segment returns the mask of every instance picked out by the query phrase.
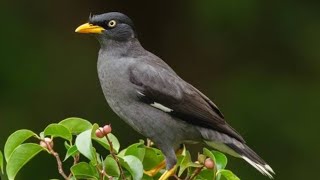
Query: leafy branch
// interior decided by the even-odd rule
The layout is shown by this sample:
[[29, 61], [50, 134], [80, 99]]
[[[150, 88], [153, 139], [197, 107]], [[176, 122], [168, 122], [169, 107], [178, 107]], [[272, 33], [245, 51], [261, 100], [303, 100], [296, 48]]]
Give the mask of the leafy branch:
[[114, 151], [112, 142], [107, 135], [106, 138], [110, 146], [110, 152], [112, 156], [116, 162], [119, 169], [121, 178], [124, 180], [126, 179], [124, 174], [123, 171], [123, 170], [120, 164], [119, 160]]
[[[88, 121], [80, 118], [69, 118], [56, 123], [49, 125], [38, 135], [30, 130], [23, 129], [15, 132], [10, 135], [7, 140], [4, 149], [4, 157], [0, 150], [0, 168], [2, 175], [4, 172], [4, 159], [6, 163], [5, 173], [9, 180], [13, 180], [24, 165], [41, 152], [46, 152], [51, 155], [56, 159], [59, 174], [66, 180], [85, 179], [105, 180], [118, 179], [151, 180], [158, 179], [165, 170], [160, 168], [151, 176], [147, 175], [147, 171], [156, 169], [159, 164], [163, 164], [164, 158], [162, 153], [159, 149], [155, 148], [149, 139], [145, 145], [143, 140], [128, 147], [120, 150], [120, 144], [118, 140], [111, 132], [112, 130], [110, 124], [100, 128], [98, 124], [92, 124]], [[202, 153], [198, 155], [197, 161], [192, 161], [189, 151], [184, 148], [181, 154], [177, 156], [178, 160], [177, 164], [178, 168], [174, 178], [178, 180], [191, 180], [198, 179], [202, 180], [209, 179], [220, 180], [221, 176], [228, 180], [239, 180], [239, 178], [230, 171], [225, 169], [227, 163], [227, 159], [225, 155], [217, 151], [212, 151], [204, 148]], [[59, 154], [63, 154], [55, 151], [54, 143], [58, 138], [64, 140], [65, 150], [65, 157], [63, 162]], [[104, 157], [99, 154], [93, 145], [93, 141], [102, 146], [109, 154]], [[66, 173], [67, 168], [64, 162], [71, 158], [73, 159], [73, 164], [68, 169], [68, 173]], [[33, 138], [38, 140], [39, 144], [26, 142]], [[86, 157], [84, 161], [80, 161], [81, 156]]]

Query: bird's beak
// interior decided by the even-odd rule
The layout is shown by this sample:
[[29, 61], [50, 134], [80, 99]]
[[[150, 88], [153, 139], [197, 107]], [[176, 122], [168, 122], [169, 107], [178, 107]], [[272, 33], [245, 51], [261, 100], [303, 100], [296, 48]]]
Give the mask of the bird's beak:
[[79, 26], [75, 31], [75, 32], [80, 33], [86, 33], [97, 34], [101, 34], [105, 29], [100, 26], [94, 25], [87, 23], [84, 24]]

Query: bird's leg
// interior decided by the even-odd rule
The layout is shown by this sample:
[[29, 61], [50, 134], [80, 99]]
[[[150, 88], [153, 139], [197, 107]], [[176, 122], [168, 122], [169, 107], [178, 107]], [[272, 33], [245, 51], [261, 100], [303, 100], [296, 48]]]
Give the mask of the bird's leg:
[[[146, 174], [152, 177], [156, 175], [160, 170], [165, 168], [166, 164], [166, 162], [164, 159], [162, 162], [157, 165], [157, 166], [150, 170], [146, 171], [143, 172]], [[175, 173], [176, 167], [176, 162], [172, 163], [168, 163], [169, 165], [169, 168], [166, 168], [170, 170], [166, 170], [164, 174], [159, 178], [162, 180], [164, 180], [171, 176]], [[184, 149], [184, 145], [181, 145], [176, 151], [174, 155], [175, 156], [174, 159], [176, 159], [176, 155], [180, 155], [183, 151]], [[172, 158], [167, 158], [171, 156], [168, 156], [166, 154], [167, 160]], [[172, 166], [174, 167], [170, 167], [170, 166], [174, 165]]]
[[166, 165], [165, 160], [164, 160], [157, 165], [157, 166], [150, 170], [146, 171], [144, 171], [144, 175], [145, 174], [152, 177], [156, 175], [161, 169], [165, 168], [165, 163]]
[[158, 179], [161, 180], [166, 180], [170, 177], [174, 175], [177, 168], [177, 165], [174, 165], [174, 167], [170, 169], [165, 171], [163, 175], [162, 173], [162, 176]]

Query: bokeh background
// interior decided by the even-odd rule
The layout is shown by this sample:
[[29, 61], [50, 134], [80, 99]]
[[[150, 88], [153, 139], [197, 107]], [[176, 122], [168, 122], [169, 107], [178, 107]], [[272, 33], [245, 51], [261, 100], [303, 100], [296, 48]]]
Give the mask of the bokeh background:
[[[151, 1], [81, 0], [17, 1], [1, 0], [0, 5], [0, 146], [2, 150], [7, 137], [15, 130], [25, 128], [40, 132], [50, 123], [57, 122], [67, 117], [75, 116], [84, 118], [102, 125], [111, 122], [116, 136], [120, 139], [123, 147], [135, 142], [142, 137], [123, 122], [110, 110], [102, 94], [96, 72], [96, 62], [99, 43], [92, 37], [74, 33], [74, 28], [87, 21], [90, 12], [97, 13], [112, 11], [122, 11], [134, 20], [140, 40], [144, 47], [162, 58], [177, 71], [179, 75], [209, 96], [220, 108], [225, 115], [228, 122], [244, 136], [248, 144], [268, 162], [277, 173], [276, 179], [316, 179], [319, 168], [320, 135], [319, 131], [320, 125], [319, 112], [320, 102], [320, 1], [315, 2], [294, 0], [272, 1], [244, 0], [162, 1]], [[25, 166], [16, 179], [22, 180], [60, 178], [57, 172], [54, 158], [43, 153]], [[230, 157], [228, 166], [242, 179], [261, 180], [267, 179], [243, 161]], [[200, 149], [193, 145], [190, 149]]]

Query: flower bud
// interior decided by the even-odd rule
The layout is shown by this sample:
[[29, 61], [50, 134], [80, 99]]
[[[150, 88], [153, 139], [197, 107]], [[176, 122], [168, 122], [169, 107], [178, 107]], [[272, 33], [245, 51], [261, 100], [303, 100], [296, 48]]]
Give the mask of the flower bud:
[[48, 146], [50, 146], [50, 148], [53, 148], [53, 144], [54, 146], [52, 139], [50, 138], [46, 138], [48, 137], [44, 138], [44, 139], [39, 142], [41, 143], [39, 143], [41, 147], [48, 149]]
[[204, 166], [208, 169], [213, 169], [215, 165], [212, 159], [211, 158], [207, 158], [204, 163]]
[[98, 128], [95, 132], [96, 136], [99, 138], [103, 138], [105, 135], [103, 131], [103, 128], [102, 127]]
[[103, 131], [106, 136], [108, 134], [111, 133], [112, 130], [111, 125], [106, 125], [103, 127]]
[[206, 156], [202, 154], [198, 154], [198, 160], [200, 164], [204, 164], [205, 160], [206, 160]]

